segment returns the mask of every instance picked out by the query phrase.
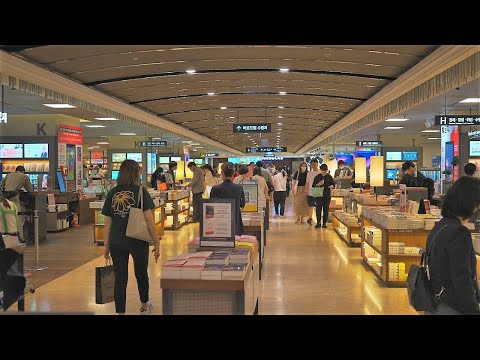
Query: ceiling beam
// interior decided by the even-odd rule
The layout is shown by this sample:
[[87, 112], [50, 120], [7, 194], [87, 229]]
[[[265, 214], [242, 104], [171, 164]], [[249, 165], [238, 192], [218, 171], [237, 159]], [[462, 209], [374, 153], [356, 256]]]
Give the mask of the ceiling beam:
[[183, 127], [166, 120], [161, 117], [136, 107], [72, 80], [36, 65], [4, 51], [0, 51], [0, 66], [1, 83], [8, 86], [10, 77], [25, 81], [59, 93], [102, 108], [108, 111], [129, 117], [158, 128], [159, 130], [168, 131], [222, 150], [238, 155], [243, 155], [243, 153], [233, 148]]

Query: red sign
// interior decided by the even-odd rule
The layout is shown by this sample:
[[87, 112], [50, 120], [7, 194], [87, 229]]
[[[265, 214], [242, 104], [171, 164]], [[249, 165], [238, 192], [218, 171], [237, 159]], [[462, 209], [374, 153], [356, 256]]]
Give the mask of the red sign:
[[91, 153], [91, 163], [94, 164], [103, 164], [103, 154], [104, 154], [103, 150], [92, 150]]
[[58, 143], [63, 143], [73, 145], [82, 145], [83, 141], [82, 128], [69, 125], [59, 125], [58, 132]]

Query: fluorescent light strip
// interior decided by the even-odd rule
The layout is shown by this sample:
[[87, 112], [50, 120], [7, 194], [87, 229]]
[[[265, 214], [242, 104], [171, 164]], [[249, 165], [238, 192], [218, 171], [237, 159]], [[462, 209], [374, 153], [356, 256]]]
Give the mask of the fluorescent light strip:
[[211, 96], [215, 95], [215, 93], [214, 92], [210, 92], [206, 95]]
[[468, 98], [466, 99], [465, 99], [459, 102], [462, 103], [480, 103], [480, 98]]
[[289, 72], [289, 69], [287, 68], [280, 68], [280, 70], [279, 68], [280, 72], [284, 73]]
[[100, 117], [98, 118], [94, 118], [95, 120], [104, 121], [118, 121], [119, 119], [112, 117]]
[[432, 137], [427, 138], [430, 140], [439, 140], [442, 138]]
[[125, 136], [134, 136], [137, 134], [135, 133], [120, 133], [120, 135]]
[[77, 107], [69, 104], [43, 104], [44, 106], [52, 108], [75, 108]]
[[92, 128], [104, 128], [107, 126], [101, 125], [85, 125], [85, 127]]
[[110, 143], [108, 142], [97, 142], [98, 145], [107, 145]]
[[224, 106], [223, 106], [219, 109], [225, 110], [228, 108]]
[[401, 122], [410, 120], [411, 119], [403, 118], [390, 118], [392, 119], [387, 119], [384, 121], [389, 122]]
[[190, 70], [186, 70], [186, 73], [191, 74], [195, 74], [196, 72], [196, 70], [192, 69], [188, 69]]
[[278, 93], [281, 95], [285, 95], [288, 93], [286, 92], [282, 91]]
[[421, 132], [426, 133], [437, 133], [441, 131], [439, 130], [424, 130]]
[[390, 127], [386, 127], [383, 129], [390, 130], [402, 129], [404, 127], [398, 126], [388, 126]]

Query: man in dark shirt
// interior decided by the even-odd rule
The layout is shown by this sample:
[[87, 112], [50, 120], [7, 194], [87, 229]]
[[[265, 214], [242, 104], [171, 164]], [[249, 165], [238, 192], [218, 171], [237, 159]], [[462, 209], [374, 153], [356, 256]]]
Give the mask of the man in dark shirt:
[[[312, 184], [312, 187], [324, 187], [323, 197], [315, 197], [316, 205], [316, 211], [317, 223], [315, 227], [318, 228], [322, 227], [327, 229], [327, 224], [329, 212], [329, 207], [331, 199], [331, 189], [335, 188], [335, 183], [333, 178], [328, 172], [328, 167], [325, 163], [320, 166], [320, 172], [322, 172], [315, 177]], [[321, 227], [320, 222], [322, 214], [323, 209], [323, 224]]]
[[[402, 170], [404, 173], [404, 175], [400, 181], [400, 184], [404, 184], [408, 187], [423, 187], [426, 178], [425, 177], [420, 171], [415, 171], [415, 169], [416, 165], [411, 161], [407, 161], [402, 164]], [[415, 176], [415, 172], [417, 173]]]

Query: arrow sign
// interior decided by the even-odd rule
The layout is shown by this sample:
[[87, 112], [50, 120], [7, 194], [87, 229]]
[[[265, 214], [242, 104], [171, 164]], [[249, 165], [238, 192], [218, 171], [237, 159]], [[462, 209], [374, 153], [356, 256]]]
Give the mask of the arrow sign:
[[247, 124], [233, 124], [233, 133], [270, 133], [271, 131], [271, 124], [269, 123], [249, 123]]

